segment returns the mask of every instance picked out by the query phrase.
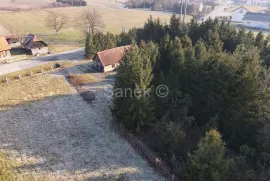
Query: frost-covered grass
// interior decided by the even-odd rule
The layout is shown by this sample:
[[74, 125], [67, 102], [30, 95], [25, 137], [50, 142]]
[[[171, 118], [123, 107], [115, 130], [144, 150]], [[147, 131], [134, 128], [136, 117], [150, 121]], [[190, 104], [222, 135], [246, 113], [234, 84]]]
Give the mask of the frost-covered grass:
[[40, 75], [38, 76], [25, 78], [24, 80], [18, 81], [11, 81], [10, 83], [6, 84], [0, 84], [0, 90], [1, 94], [0, 99], [0, 110], [6, 109], [16, 105], [22, 104], [31, 101], [39, 100], [48, 97], [66, 95], [74, 92], [75, 91], [71, 89], [69, 85], [63, 77], [55, 77], [47, 75]]
[[20, 161], [21, 167], [19, 168], [22, 174], [32, 174], [36, 180], [92, 180], [108, 181], [115, 180], [128, 180], [159, 181], [164, 180], [147, 163], [127, 142], [111, 129], [111, 115], [109, 107], [111, 103], [110, 98], [111, 84], [113, 80], [102, 80], [102, 82], [97, 82], [83, 86], [82, 88], [95, 95], [95, 99], [89, 104], [78, 94], [73, 94], [62, 96], [47, 97], [42, 100], [28, 104], [17, 106], [5, 111], [0, 111], [0, 148], [7, 150], [13, 153], [15, 159]]

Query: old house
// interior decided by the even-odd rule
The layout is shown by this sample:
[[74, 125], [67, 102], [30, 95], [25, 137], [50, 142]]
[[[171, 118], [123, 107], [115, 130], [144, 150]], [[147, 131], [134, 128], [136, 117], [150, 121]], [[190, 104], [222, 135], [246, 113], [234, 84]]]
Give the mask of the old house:
[[98, 70], [102, 72], [107, 72], [115, 70], [120, 64], [120, 62], [126, 50], [130, 49], [131, 46], [129, 45], [127, 46], [123, 46], [115, 48], [102, 51], [98, 52], [94, 58], [94, 67]]
[[37, 56], [44, 54], [46, 54], [50, 53], [48, 48], [48, 44], [47, 44], [36, 36], [37, 35], [29, 34], [26, 38], [23, 43], [23, 47], [29, 51], [30, 51], [32, 55]]
[[244, 26], [257, 29], [268, 30], [270, 29], [270, 14], [261, 13], [257, 13], [247, 12], [244, 17], [243, 20], [243, 24]]
[[231, 21], [234, 22], [242, 23], [244, 17], [247, 12], [255, 12], [257, 13], [265, 11], [268, 8], [257, 6], [242, 6], [232, 11], [232, 17]]
[[21, 47], [22, 45], [20, 38], [17, 36], [7, 36], [5, 37], [10, 47], [13, 48]]
[[11, 49], [8, 43], [5, 38], [6, 37], [0, 37], [0, 62], [5, 62], [5, 61], [10, 59], [11, 57], [10, 49]]

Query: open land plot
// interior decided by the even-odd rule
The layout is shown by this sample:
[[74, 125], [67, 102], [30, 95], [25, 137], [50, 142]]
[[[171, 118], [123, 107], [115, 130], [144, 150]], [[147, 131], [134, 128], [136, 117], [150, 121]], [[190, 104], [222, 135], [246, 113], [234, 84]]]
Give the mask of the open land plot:
[[[70, 44], [73, 45], [82, 46], [84, 42], [84, 37], [82, 33], [75, 27], [76, 18], [84, 11], [95, 8], [102, 16], [106, 26], [103, 30], [105, 32], [120, 33], [122, 30], [122, 26], [126, 27], [127, 30], [134, 27], [141, 27], [150, 15], [151, 13], [154, 18], [160, 17], [161, 21], [168, 23], [170, 18], [171, 14], [162, 14], [161, 12], [157, 12], [138, 10], [128, 9], [122, 8], [123, 4], [112, 1], [100, 0], [88, 0], [88, 7], [74, 7], [56, 8], [61, 12], [67, 15], [69, 19], [69, 21], [65, 28], [61, 31], [59, 36], [55, 36], [53, 30], [49, 29], [45, 26], [45, 18], [47, 14], [48, 9], [44, 9], [24, 11], [20, 12], [0, 11], [0, 23], [3, 27], [11, 32], [18, 31], [22, 34], [34, 33], [40, 35], [42, 39], [52, 44], [66, 45]], [[2, 31], [2, 35], [4, 34]]]
[[[48, 84], [58, 84], [59, 87], [66, 87], [64, 93], [59, 95], [55, 89], [50, 90], [44, 88], [45, 84], [32, 84], [35, 93], [39, 95], [40, 100], [32, 103], [22, 104], [9, 109], [0, 111], [0, 148], [9, 151], [18, 163], [21, 174], [29, 175], [33, 175], [34, 180], [97, 180], [136, 180], [161, 181], [163, 180], [135, 151], [127, 142], [116, 134], [111, 128], [110, 97], [106, 92], [112, 88], [111, 81], [104, 80], [86, 85], [83, 88], [93, 94], [95, 98], [90, 104], [84, 101], [82, 97], [72, 88], [69, 85], [61, 76], [51, 75], [46, 75], [46, 77], [38, 76], [36, 82], [44, 81]], [[25, 82], [26, 79], [16, 83], [21, 85], [17, 85], [9, 84], [10, 88], [6, 87], [9, 91], [16, 88], [17, 92], [24, 91], [24, 86], [30, 87], [31, 82]], [[13, 99], [18, 97], [12, 93], [5, 102], [11, 104]], [[54, 81], [57, 76], [63, 81]], [[19, 97], [23, 102], [23, 95]], [[49, 83], [45, 80], [49, 78]], [[45, 96], [51, 94], [51, 96]]]

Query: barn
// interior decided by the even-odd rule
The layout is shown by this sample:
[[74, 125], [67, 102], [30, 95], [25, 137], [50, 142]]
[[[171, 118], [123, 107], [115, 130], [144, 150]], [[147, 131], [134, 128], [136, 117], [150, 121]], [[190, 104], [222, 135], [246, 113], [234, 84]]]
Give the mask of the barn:
[[0, 62], [5, 62], [7, 60], [11, 59], [11, 55], [10, 51], [11, 49], [8, 43], [5, 38], [6, 37], [0, 37]]
[[247, 12], [244, 17], [243, 20], [243, 25], [247, 27], [258, 29], [265, 30], [270, 30], [270, 14], [260, 13], [255, 13]]
[[48, 44], [47, 44], [36, 36], [37, 35], [29, 34], [26, 38], [23, 43], [23, 47], [29, 51], [30, 51], [32, 55], [37, 56], [44, 54], [46, 54], [50, 53], [48, 48]]
[[115, 70], [120, 64], [120, 62], [126, 50], [130, 49], [132, 47], [129, 45], [127, 46], [123, 46], [98, 52], [97, 53], [94, 58], [93, 60], [94, 62], [94, 68], [102, 72], [107, 72]]

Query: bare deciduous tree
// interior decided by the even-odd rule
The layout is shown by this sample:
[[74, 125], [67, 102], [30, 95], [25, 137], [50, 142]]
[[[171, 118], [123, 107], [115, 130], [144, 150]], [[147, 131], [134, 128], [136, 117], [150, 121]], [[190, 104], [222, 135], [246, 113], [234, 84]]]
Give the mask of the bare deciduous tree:
[[54, 11], [48, 11], [48, 14], [45, 20], [46, 26], [55, 30], [56, 35], [58, 35], [59, 31], [67, 24], [68, 18], [66, 15], [62, 13], [57, 10], [52, 10]]
[[105, 26], [104, 22], [102, 21], [102, 17], [100, 13], [94, 9], [93, 10], [89, 9], [81, 14], [82, 15], [77, 18], [79, 19], [76, 19], [76, 28], [77, 28], [81, 31], [87, 36], [91, 36], [92, 35], [100, 29], [104, 28]]

